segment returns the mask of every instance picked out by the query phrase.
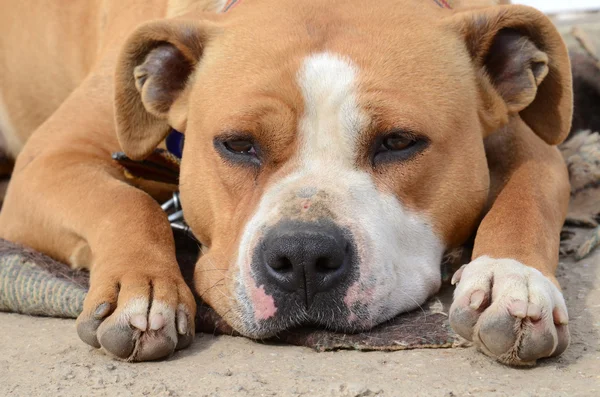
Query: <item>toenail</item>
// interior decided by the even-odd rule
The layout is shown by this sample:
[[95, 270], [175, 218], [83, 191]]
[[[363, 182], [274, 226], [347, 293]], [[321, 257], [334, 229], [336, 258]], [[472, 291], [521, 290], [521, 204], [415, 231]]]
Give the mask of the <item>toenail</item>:
[[153, 330], [158, 330], [162, 328], [165, 324], [164, 316], [161, 314], [155, 314], [150, 317], [150, 329]]
[[527, 303], [522, 301], [514, 301], [509, 304], [509, 305], [508, 309], [510, 314], [518, 318], [525, 318], [527, 315]]
[[187, 333], [188, 324], [187, 323], [187, 317], [186, 313], [182, 310], [178, 310], [177, 319], [177, 329], [179, 334], [184, 335]]
[[466, 265], [462, 265], [453, 275], [451, 281], [451, 285], [456, 285], [460, 280], [464, 269]]
[[108, 302], [104, 302], [97, 307], [94, 313], [94, 318], [97, 319], [101, 319], [105, 317], [108, 313], [110, 309], [110, 305]]
[[479, 309], [483, 302], [485, 298], [485, 292], [481, 290], [476, 290], [471, 296], [470, 303], [470, 307], [475, 310]]
[[558, 307], [553, 310], [553, 313], [554, 323], [558, 325], [567, 325], [569, 320], [568, 315], [565, 311]]
[[531, 319], [536, 321], [540, 319], [542, 314], [541, 312], [541, 308], [539, 305], [530, 303], [528, 306], [527, 311], [527, 316]]
[[131, 317], [130, 322], [134, 327], [142, 331], [146, 331], [147, 327], [147, 320], [145, 315], [138, 314]]

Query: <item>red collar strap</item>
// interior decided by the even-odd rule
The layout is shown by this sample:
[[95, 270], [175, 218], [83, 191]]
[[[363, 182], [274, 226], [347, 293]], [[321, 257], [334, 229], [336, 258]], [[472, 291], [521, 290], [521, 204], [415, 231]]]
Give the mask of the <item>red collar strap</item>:
[[434, 0], [435, 3], [442, 8], [451, 9], [452, 9], [452, 5], [453, 1], [451, 0]]
[[243, 0], [228, 0], [222, 11], [223, 13], [227, 12], [233, 8]]

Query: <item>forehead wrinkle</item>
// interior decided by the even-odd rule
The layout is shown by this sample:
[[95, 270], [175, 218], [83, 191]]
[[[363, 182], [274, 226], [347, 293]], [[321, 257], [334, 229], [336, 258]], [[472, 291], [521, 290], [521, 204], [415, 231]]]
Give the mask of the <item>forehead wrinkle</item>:
[[299, 136], [302, 147], [300, 156], [304, 167], [310, 167], [322, 163], [344, 165], [352, 167], [355, 161], [355, 155], [358, 135], [365, 124], [366, 118], [358, 104], [357, 95], [357, 81], [358, 69], [348, 60], [336, 54], [324, 52], [308, 56], [303, 63], [297, 78], [304, 102], [304, 113], [299, 125]]

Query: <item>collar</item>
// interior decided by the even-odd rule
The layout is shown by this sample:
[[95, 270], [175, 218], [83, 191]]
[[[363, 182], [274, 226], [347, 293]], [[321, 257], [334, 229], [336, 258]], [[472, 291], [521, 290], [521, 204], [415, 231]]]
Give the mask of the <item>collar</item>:
[[223, 8], [222, 12], [225, 13], [232, 9], [242, 1], [243, 0], [228, 0], [224, 7]]
[[452, 6], [454, 2], [453, 0], [433, 0], [438, 6], [442, 8], [450, 9], [454, 8]]
[[184, 144], [184, 135], [180, 132], [172, 128], [171, 131], [167, 136], [165, 140], [167, 151], [179, 159], [183, 158], [182, 157], [182, 153]]

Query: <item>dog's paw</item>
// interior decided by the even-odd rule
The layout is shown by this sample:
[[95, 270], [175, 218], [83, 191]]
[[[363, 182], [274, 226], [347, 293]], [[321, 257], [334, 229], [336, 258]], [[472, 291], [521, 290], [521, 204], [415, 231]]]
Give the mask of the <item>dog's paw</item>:
[[534, 365], [537, 359], [559, 355], [566, 349], [569, 343], [568, 316], [565, 302], [562, 293], [550, 280], [537, 270], [511, 259], [494, 259], [483, 255], [457, 271], [452, 279], [453, 283], [458, 282], [450, 312], [450, 323], [455, 332], [474, 343], [480, 350], [506, 364], [513, 365]]
[[147, 361], [166, 357], [176, 349], [186, 348], [192, 342], [194, 335], [195, 302], [192, 293], [181, 277], [154, 276], [147, 274], [128, 273], [120, 277], [100, 276], [92, 274], [91, 287], [84, 303], [84, 310], [77, 320], [77, 331], [80, 338], [89, 345], [100, 348], [119, 358], [129, 361]]

